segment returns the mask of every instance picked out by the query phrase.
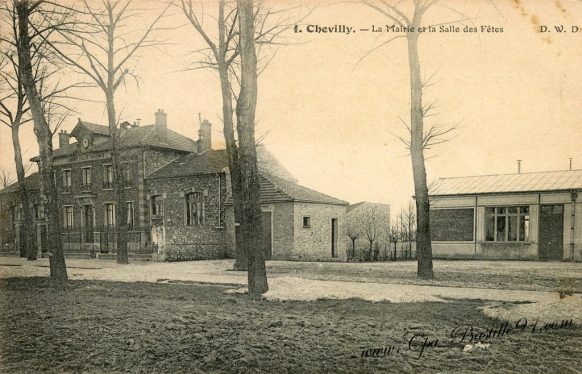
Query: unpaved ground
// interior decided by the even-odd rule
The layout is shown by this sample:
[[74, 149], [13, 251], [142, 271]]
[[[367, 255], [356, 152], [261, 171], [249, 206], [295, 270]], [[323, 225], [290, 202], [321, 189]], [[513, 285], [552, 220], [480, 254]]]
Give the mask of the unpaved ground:
[[[381, 372], [396, 373], [477, 372], [502, 373], [578, 373], [582, 364], [582, 330], [579, 326], [531, 331], [533, 321], [521, 332], [515, 331], [488, 339], [489, 347], [464, 350], [470, 342], [468, 336], [463, 342], [459, 333], [450, 336], [455, 327], [480, 331], [500, 327], [500, 321], [488, 318], [480, 310], [485, 303], [475, 300], [452, 300], [445, 302], [392, 303], [357, 300], [280, 301], [250, 300], [245, 295], [225, 293], [227, 286], [89, 281], [72, 281], [57, 287], [46, 278], [0, 279], [0, 372], [28, 372], [153, 372], [160, 373], [237, 372], [294, 373], [330, 372], [338, 373]], [[392, 347], [392, 352], [377, 358], [362, 357], [362, 350]], [[421, 356], [419, 343], [426, 339], [437, 346], [427, 346]], [[521, 316], [513, 315], [509, 322], [512, 327]], [[424, 335], [414, 339], [411, 348], [408, 344], [414, 335]]]
[[[566, 319], [582, 321], [582, 295], [578, 293], [561, 299], [559, 291], [562, 287], [574, 292], [581, 282], [576, 277], [582, 268], [581, 264], [561, 263], [458, 261], [435, 261], [436, 281], [422, 282], [412, 278], [415, 271], [414, 263], [361, 264], [331, 263], [302, 263], [275, 261], [268, 263], [269, 292], [264, 295], [268, 300], [292, 300], [343, 299], [358, 298], [370, 301], [410, 302], [445, 301], [449, 299], [471, 299], [495, 301], [487, 304], [484, 310], [488, 316], [507, 319], [515, 313], [526, 318], [547, 321]], [[68, 260], [69, 278], [74, 279], [119, 281], [125, 282], [186, 283], [208, 283], [240, 286], [233, 292], [245, 292], [246, 273], [228, 271], [232, 266], [232, 260], [201, 261], [170, 263], [135, 262], [128, 265], [118, 265], [114, 261], [86, 260]], [[0, 277], [29, 276], [49, 276], [47, 259], [31, 262], [14, 257], [0, 258]], [[487, 280], [502, 276], [506, 283], [504, 288], [495, 287]], [[532, 274], [531, 288], [523, 289], [523, 282], [527, 274]], [[563, 279], [574, 280], [564, 286], [557, 286]], [[466, 282], [460, 283], [466, 277]]]

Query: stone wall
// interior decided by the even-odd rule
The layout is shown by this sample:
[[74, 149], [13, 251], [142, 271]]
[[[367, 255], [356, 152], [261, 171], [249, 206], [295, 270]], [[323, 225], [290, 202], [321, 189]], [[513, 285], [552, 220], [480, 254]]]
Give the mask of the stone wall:
[[[346, 206], [305, 203], [295, 203], [294, 210], [294, 223], [295, 227], [294, 240], [294, 255], [300, 260], [333, 261], [346, 261], [345, 222]], [[332, 219], [337, 219], [338, 225], [337, 236], [337, 257], [332, 257], [331, 234], [331, 223]], [[310, 216], [310, 227], [303, 227], [303, 217]]]
[[[146, 190], [150, 196], [152, 191], [163, 196], [164, 207], [163, 222], [165, 233], [165, 241], [164, 248], [160, 250], [165, 253], [168, 260], [188, 260], [218, 258], [227, 258], [227, 240], [225, 226], [225, 213], [224, 204], [226, 197], [225, 175], [221, 174], [199, 175], [178, 178], [146, 180]], [[205, 203], [205, 222], [201, 225], [187, 225], [186, 216], [186, 194], [192, 192], [206, 192]]]

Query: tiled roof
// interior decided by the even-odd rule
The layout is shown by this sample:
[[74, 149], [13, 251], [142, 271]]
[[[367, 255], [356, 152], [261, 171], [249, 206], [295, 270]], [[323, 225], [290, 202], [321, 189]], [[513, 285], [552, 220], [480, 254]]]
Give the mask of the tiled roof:
[[89, 130], [91, 132], [96, 134], [109, 136], [109, 129], [108, 127], [84, 121], [83, 121], [79, 118], [78, 124], [73, 130], [70, 135], [76, 135], [78, 128], [79, 125], [83, 126]]
[[167, 165], [155, 171], [146, 177], [149, 179], [156, 179], [177, 177], [182, 176], [206, 174], [212, 174], [221, 172], [224, 168], [228, 167], [228, 158], [226, 150], [212, 150], [201, 154], [192, 153], [181, 157]]
[[[25, 184], [28, 190], [30, 191], [35, 190], [39, 190], [40, 188], [40, 178], [38, 173], [34, 173], [24, 178], [26, 179], [25, 180]], [[16, 183], [14, 183], [2, 190], [0, 190], [0, 194], [17, 192], [19, 187], [19, 185], [17, 181]]]
[[[119, 138], [119, 146], [127, 148], [141, 146], [163, 148], [187, 152], [193, 152], [196, 148], [196, 142], [193, 140], [170, 129], [167, 129], [167, 138], [164, 142], [159, 140], [154, 124], [146, 126], [126, 129], [121, 130], [121, 134]], [[73, 135], [77, 133], [79, 126], [84, 126], [91, 132], [102, 135], [109, 135], [108, 127], [87, 122], [80, 121], [70, 135]], [[67, 156], [78, 152], [78, 143], [73, 143], [64, 147], [54, 150], [54, 157], [57, 158]], [[92, 151], [105, 151], [110, 150], [109, 141], [95, 145]]]
[[509, 174], [444, 178], [438, 180], [429, 190], [429, 194], [434, 196], [443, 195], [457, 195], [474, 194], [520, 192], [555, 191], [578, 189], [582, 189], [582, 170], [564, 170], [562, 171], [536, 172], [531, 173]]
[[[337, 199], [311, 189], [301, 186], [294, 182], [288, 181], [278, 177], [263, 172], [259, 173], [260, 182], [261, 204], [271, 203], [290, 202], [298, 202], [315, 203], [335, 205], [348, 205], [348, 202]], [[232, 205], [232, 196], [230, 196], [226, 203]]]

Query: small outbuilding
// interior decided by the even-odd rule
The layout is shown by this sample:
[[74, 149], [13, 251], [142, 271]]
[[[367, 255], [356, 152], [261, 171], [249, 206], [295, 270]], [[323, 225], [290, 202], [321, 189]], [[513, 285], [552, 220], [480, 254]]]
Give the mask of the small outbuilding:
[[582, 170], [557, 171], [445, 178], [440, 179], [430, 190], [432, 247], [434, 258], [518, 259], [523, 260], [582, 260]]

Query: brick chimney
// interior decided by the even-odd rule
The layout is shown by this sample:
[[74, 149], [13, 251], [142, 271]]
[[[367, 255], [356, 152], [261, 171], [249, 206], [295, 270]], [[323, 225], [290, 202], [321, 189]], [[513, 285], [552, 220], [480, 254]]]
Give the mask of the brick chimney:
[[62, 148], [69, 144], [70, 134], [66, 131], [65, 130], [61, 130], [59, 134], [59, 148]]
[[198, 146], [198, 153], [203, 153], [212, 149], [211, 146], [211, 129], [212, 125], [209, 121], [205, 119], [200, 124], [200, 128], [198, 134], [199, 134], [199, 138], [197, 142]]
[[167, 115], [162, 109], [158, 109], [155, 113], [155, 128], [157, 133], [158, 139], [162, 142], [167, 142]]

